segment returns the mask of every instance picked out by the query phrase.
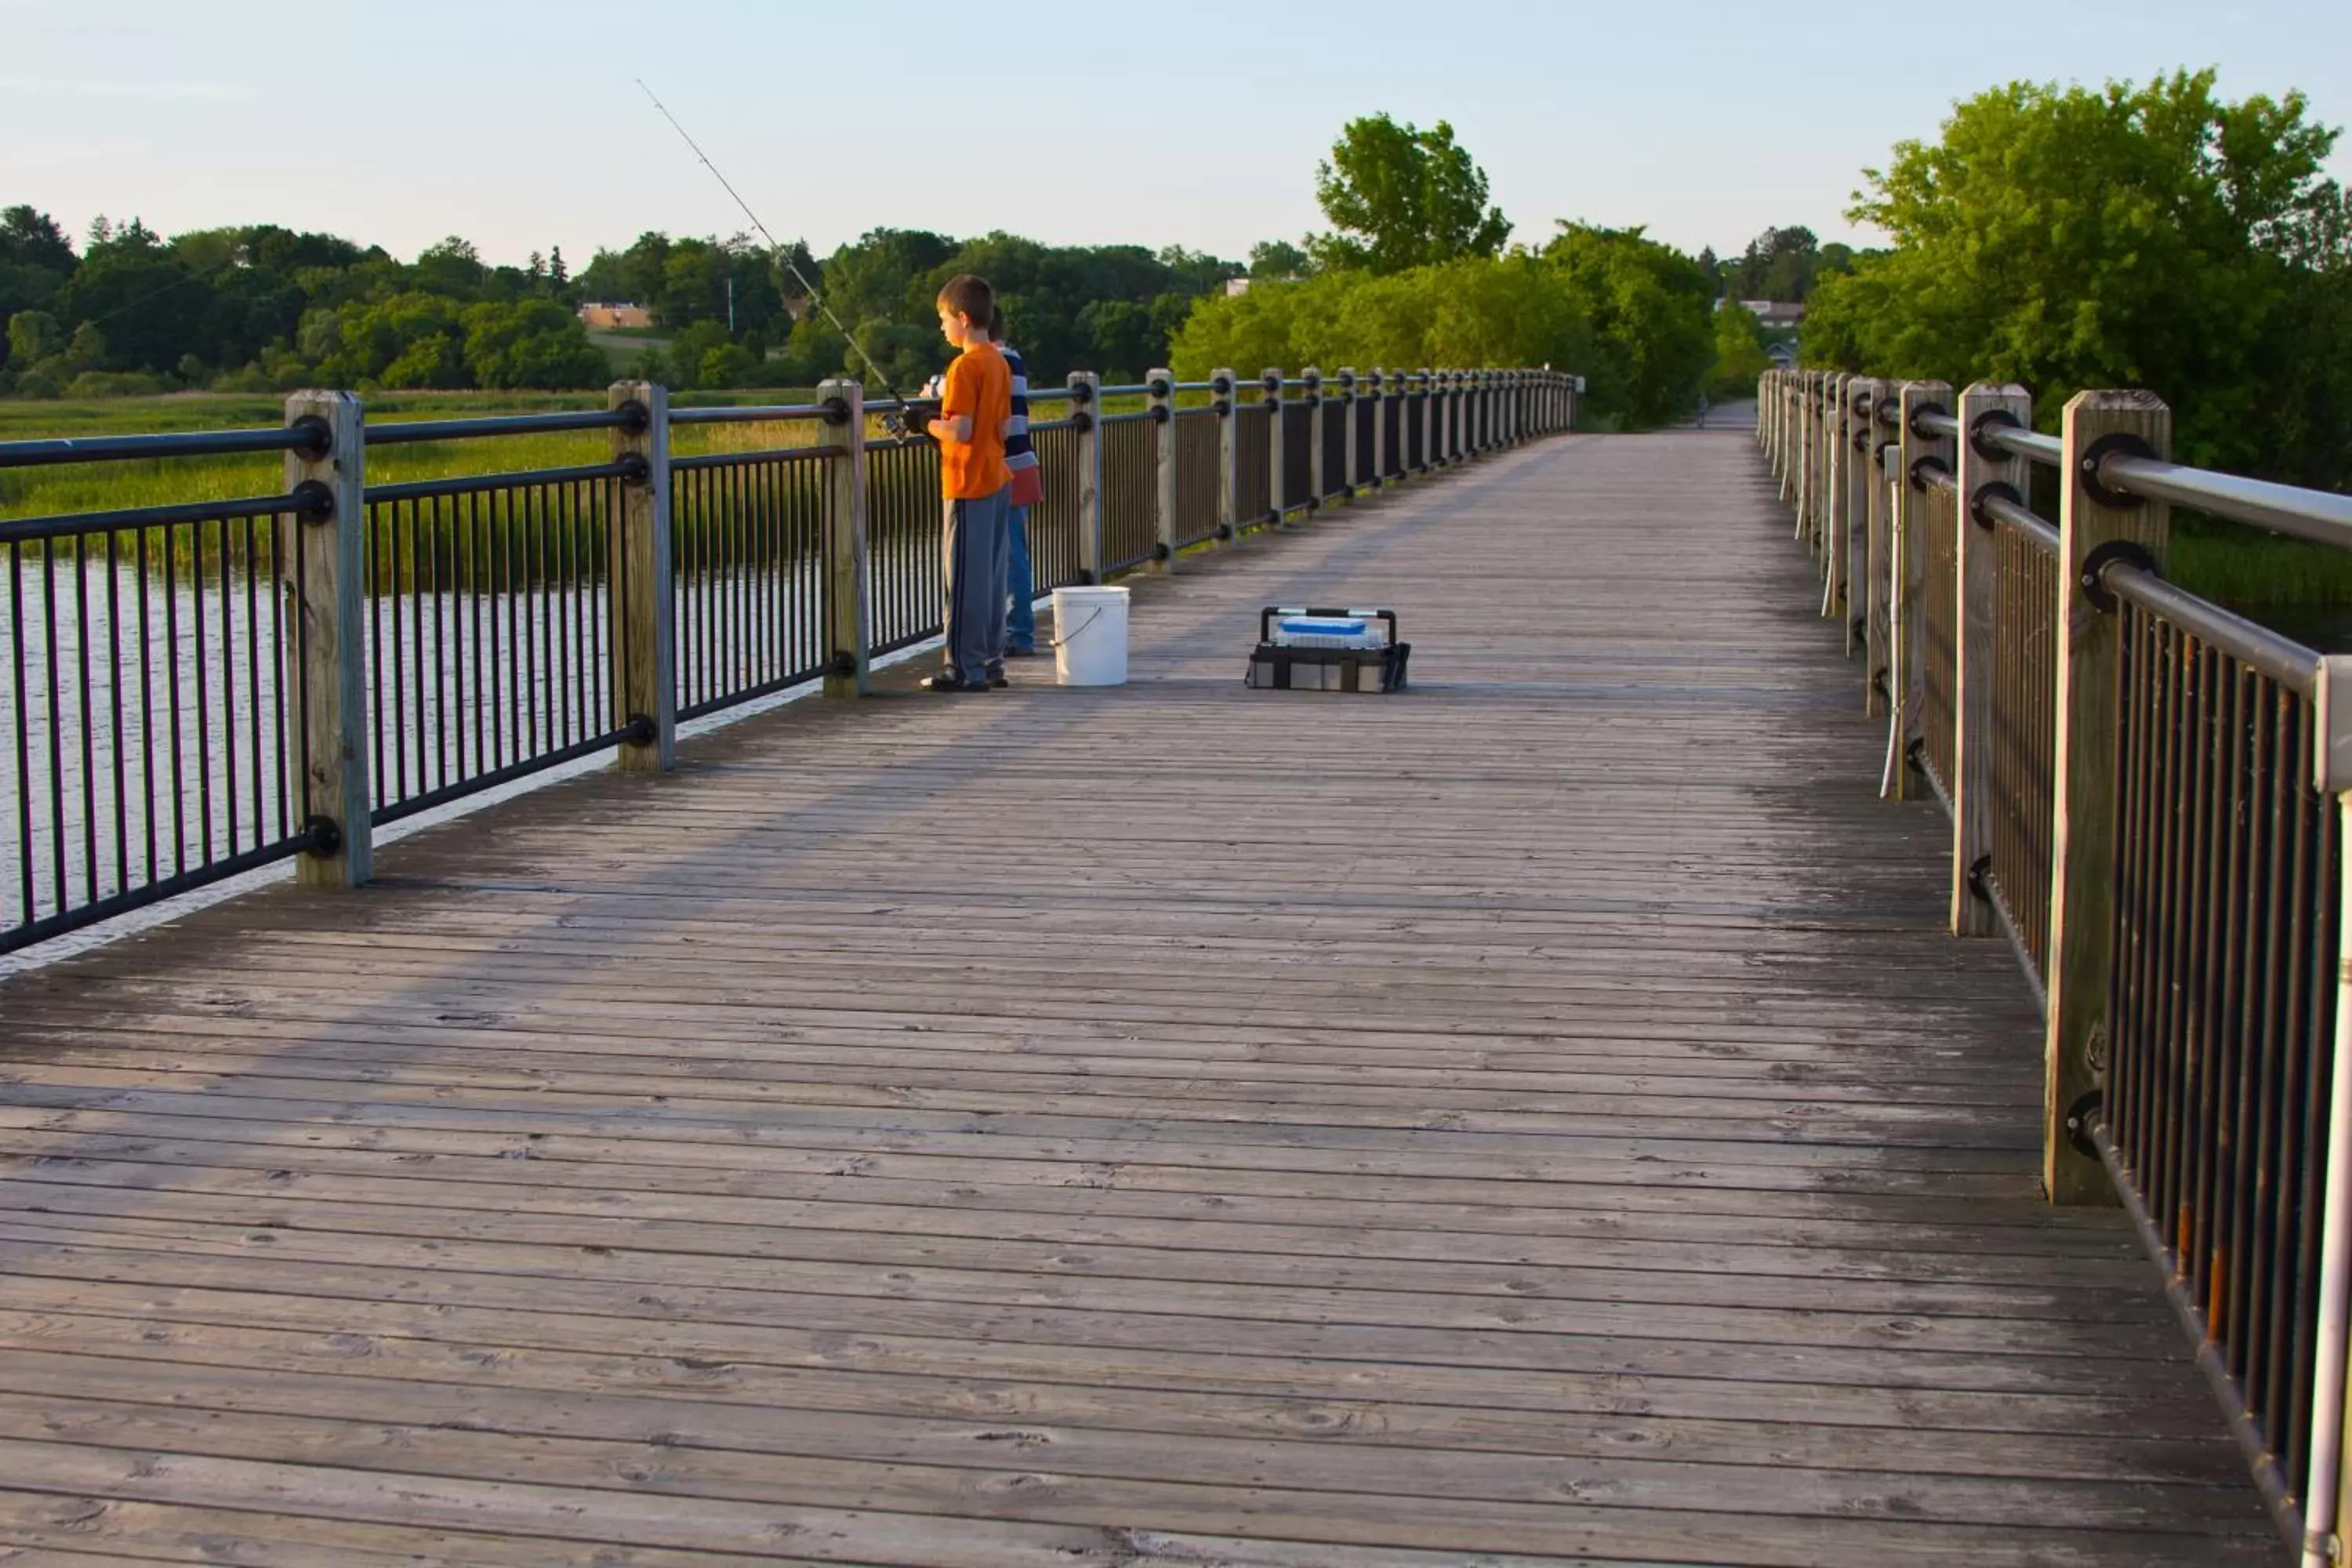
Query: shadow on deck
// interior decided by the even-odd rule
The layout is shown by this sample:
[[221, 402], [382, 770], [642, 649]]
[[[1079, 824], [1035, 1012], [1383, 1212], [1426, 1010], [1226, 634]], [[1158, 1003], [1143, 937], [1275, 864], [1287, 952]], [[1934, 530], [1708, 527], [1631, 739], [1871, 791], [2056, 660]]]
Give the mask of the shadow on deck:
[[[396, 847], [363, 896], [257, 895], [1, 985], [0, 1544], [163, 1561], [1372, 1565], [1553, 1560], [1763, 1564], [2274, 1563], [2283, 1553], [2147, 1263], [2120, 1214], [2052, 1211], [2036, 1195], [2040, 1024], [2005, 945], [1944, 935], [1941, 817], [1874, 799], [1878, 746], [1744, 434], [1557, 438], [1229, 553], [1138, 593], [1134, 685], [1114, 692], [1053, 689], [1041, 660], [1009, 694], [797, 706], [691, 745], [675, 776], [569, 783]], [[1391, 603], [1414, 644], [1415, 691], [1391, 700], [1245, 692], [1238, 679], [1263, 603]]]

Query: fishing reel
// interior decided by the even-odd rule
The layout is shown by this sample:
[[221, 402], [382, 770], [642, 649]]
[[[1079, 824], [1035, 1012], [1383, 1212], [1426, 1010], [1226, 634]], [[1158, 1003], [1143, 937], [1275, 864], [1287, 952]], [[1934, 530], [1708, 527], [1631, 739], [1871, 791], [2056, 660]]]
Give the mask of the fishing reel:
[[911, 444], [929, 440], [928, 424], [938, 413], [938, 406], [916, 401], [902, 400], [881, 415], [886, 430], [900, 444]]

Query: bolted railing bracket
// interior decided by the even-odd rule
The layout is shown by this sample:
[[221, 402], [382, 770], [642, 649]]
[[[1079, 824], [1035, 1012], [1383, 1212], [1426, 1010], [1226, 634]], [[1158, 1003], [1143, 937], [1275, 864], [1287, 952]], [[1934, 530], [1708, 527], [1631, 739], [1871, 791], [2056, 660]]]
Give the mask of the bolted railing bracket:
[[333, 521], [337, 516], [336, 498], [333, 489], [320, 479], [305, 479], [297, 484], [289, 493], [295, 502], [294, 514], [304, 524], [319, 525]]
[[2154, 458], [2158, 455], [2146, 440], [2135, 433], [2120, 431], [2103, 435], [2091, 443], [2080, 458], [2082, 485], [2101, 505], [2120, 510], [2135, 509], [2146, 504], [2145, 498], [2105, 484], [2102, 467], [2110, 457]]
[[332, 454], [334, 446], [332, 427], [327, 420], [316, 415], [304, 415], [292, 419], [286, 427], [302, 437], [290, 449], [314, 461], [322, 459]]
[[1969, 444], [1978, 456], [1990, 462], [2004, 462], [2011, 455], [1990, 438], [1992, 431], [2004, 429], [2016, 430], [2024, 428], [2022, 423], [2010, 409], [1993, 408], [1983, 412], [1970, 425], [1969, 430]]
[[1989, 532], [1996, 528], [1997, 521], [1987, 506], [1988, 501], [1998, 499], [2020, 508], [2024, 507], [2024, 499], [2017, 488], [2006, 481], [1995, 480], [1979, 486], [1969, 499], [1969, 508], [1971, 521]]
[[321, 858], [331, 858], [340, 852], [343, 844], [343, 836], [340, 823], [331, 816], [315, 814], [305, 820], [303, 852]]
[[2094, 1119], [2103, 1104], [2103, 1090], [2095, 1088], [2084, 1092], [2069, 1104], [2064, 1114], [2065, 1134], [2070, 1144], [2086, 1159], [2097, 1160], [2099, 1156], [2093, 1134]]
[[2161, 573], [2155, 556], [2137, 541], [2116, 538], [2098, 544], [2084, 559], [2079, 584], [2086, 598], [2102, 613], [2112, 614], [2117, 607], [2117, 600], [2103, 581], [2105, 572], [2115, 564], [2126, 564], [2156, 576]]

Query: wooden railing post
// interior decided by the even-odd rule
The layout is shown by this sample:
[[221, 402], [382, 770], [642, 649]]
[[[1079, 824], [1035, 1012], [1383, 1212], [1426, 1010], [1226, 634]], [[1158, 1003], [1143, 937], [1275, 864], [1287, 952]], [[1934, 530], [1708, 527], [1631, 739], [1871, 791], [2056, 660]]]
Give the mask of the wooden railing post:
[[1175, 416], [1174, 376], [1163, 366], [1147, 372], [1150, 413], [1155, 433], [1155, 471], [1154, 509], [1156, 552], [1161, 571], [1171, 574], [1176, 573], [1180, 530], [1177, 504], [1178, 482], [1178, 429]]
[[1277, 527], [1286, 520], [1286, 444], [1285, 437], [1284, 372], [1278, 367], [1268, 366], [1261, 372], [1260, 384], [1267, 415], [1268, 446], [1266, 468], [1268, 478], [1268, 508]]
[[1237, 546], [1240, 536], [1238, 517], [1239, 435], [1235, 376], [1231, 367], [1213, 369], [1211, 379], [1218, 435], [1218, 472], [1216, 510], [1218, 538]]
[[310, 447], [288, 450], [283, 463], [286, 490], [316, 500], [309, 510], [273, 520], [291, 617], [299, 622], [299, 637], [287, 637], [289, 686], [299, 694], [302, 748], [288, 748], [289, 813], [302, 812], [311, 846], [295, 860], [297, 882], [305, 887], [350, 889], [371, 880], [373, 792], [366, 664], [364, 431], [362, 400], [347, 392], [307, 390], [288, 396], [283, 412], [288, 426], [310, 424], [320, 437]]
[[615, 565], [611, 585], [614, 624], [612, 651], [615, 722], [626, 731], [618, 752], [622, 772], [667, 772], [676, 763], [676, 688], [674, 671], [668, 405], [667, 387], [654, 381], [614, 384], [608, 394], [608, 407], [643, 413], [613, 433], [613, 459], [634, 464], [634, 471], [620, 486], [622, 510], [614, 537]]
[[826, 499], [823, 533], [824, 556], [823, 616], [829, 659], [823, 693], [829, 698], [863, 697], [869, 690], [871, 642], [867, 601], [868, 542], [867, 539], [866, 420], [861, 383], [853, 379], [824, 380], [816, 389], [817, 402], [830, 410], [819, 430], [819, 444], [833, 447], [837, 455], [825, 465]]
[[1370, 406], [1370, 447], [1366, 489], [1377, 492], [1385, 486], [1386, 454], [1385, 404], [1389, 395], [1387, 374], [1376, 367], [1368, 373], [1366, 395]]
[[1886, 712], [1891, 688], [1892, 543], [1886, 489], [1883, 480], [1876, 422], [1879, 406], [1893, 391], [1888, 383], [1864, 377], [1852, 384], [1845, 444], [1849, 462], [1847, 503], [1859, 544], [1857, 569], [1862, 587], [1858, 606], [1863, 618], [1864, 710], [1870, 717]]
[[1339, 492], [1351, 499], [1356, 493], [1355, 477], [1359, 469], [1360, 432], [1354, 408], [1358, 396], [1359, 376], [1353, 366], [1342, 366], [1339, 372], [1339, 403], [1343, 423], [1342, 471]]
[[1815, 445], [1814, 420], [1818, 395], [1817, 373], [1803, 373], [1796, 388], [1796, 444], [1790, 455], [1798, 537], [1811, 541], [1815, 491], [1811, 472]]
[[1307, 510], [1310, 514], [1319, 512], [1326, 491], [1325, 428], [1328, 399], [1324, 395], [1319, 369], [1310, 365], [1302, 372], [1305, 399], [1308, 407], [1308, 477]]
[[1998, 554], [1992, 524], [1978, 509], [1988, 493], [2006, 493], [2023, 504], [2028, 484], [2026, 462], [1977, 438], [1988, 422], [2031, 426], [2032, 395], [2020, 385], [1975, 383], [1961, 394], [1957, 416], [1966, 437], [1958, 445], [1957, 466], [1958, 506], [1958, 596], [1955, 644], [1952, 927], [1957, 935], [1998, 936], [2001, 926], [1981, 881], [1990, 866], [1993, 837], [1992, 789], [1995, 597], [1998, 580]]
[[1893, 796], [1899, 800], [1911, 797], [1912, 759], [1926, 705], [1927, 654], [1926, 636], [1928, 488], [1918, 478], [1921, 463], [1932, 460], [1950, 470], [1953, 443], [1947, 437], [1927, 436], [1916, 429], [1916, 419], [1926, 411], [1949, 412], [1950, 387], [1944, 382], [1906, 382], [1894, 406], [1896, 466], [1888, 484], [1895, 509], [1894, 565], [1895, 582], [1892, 689], [1895, 698]]
[[1849, 537], [1851, 521], [1845, 503], [1850, 488], [1848, 452], [1844, 433], [1850, 415], [1848, 384], [1853, 378], [1835, 372], [1826, 378], [1821, 427], [1821, 526], [1827, 572], [1823, 614], [1839, 618], [1843, 629], [1843, 643], [1848, 658], [1854, 653], [1851, 585], [1848, 576], [1853, 553]]
[[1075, 506], [1081, 583], [1100, 585], [1107, 576], [1101, 479], [1100, 377], [1095, 372], [1073, 372], [1067, 375], [1076, 438]]
[[2162, 502], [2123, 497], [2099, 482], [2096, 464], [2112, 450], [2168, 456], [2170, 411], [2155, 395], [2133, 390], [2078, 393], [2065, 406], [2063, 432], [2060, 591], [2052, 891], [2045, 1067], [2044, 1180], [2053, 1203], [2077, 1204], [2113, 1201], [2103, 1163], [2078, 1135], [2095, 1103], [2105, 1054], [2113, 965], [2113, 896], [2117, 796], [2119, 632], [2113, 599], [2096, 587], [2097, 568], [2115, 554], [2137, 552], [2160, 570], [2168, 547], [2169, 509]]

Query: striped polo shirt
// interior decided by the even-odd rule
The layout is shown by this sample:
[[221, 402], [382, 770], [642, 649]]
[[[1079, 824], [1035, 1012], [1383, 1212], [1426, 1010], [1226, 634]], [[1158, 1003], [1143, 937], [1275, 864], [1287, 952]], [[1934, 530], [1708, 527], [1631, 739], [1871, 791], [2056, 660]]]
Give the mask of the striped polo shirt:
[[1010, 426], [1004, 443], [1004, 459], [1008, 470], [1036, 468], [1038, 463], [1030, 437], [1025, 363], [1017, 351], [1000, 344], [998, 350], [1011, 373], [1012, 382]]

